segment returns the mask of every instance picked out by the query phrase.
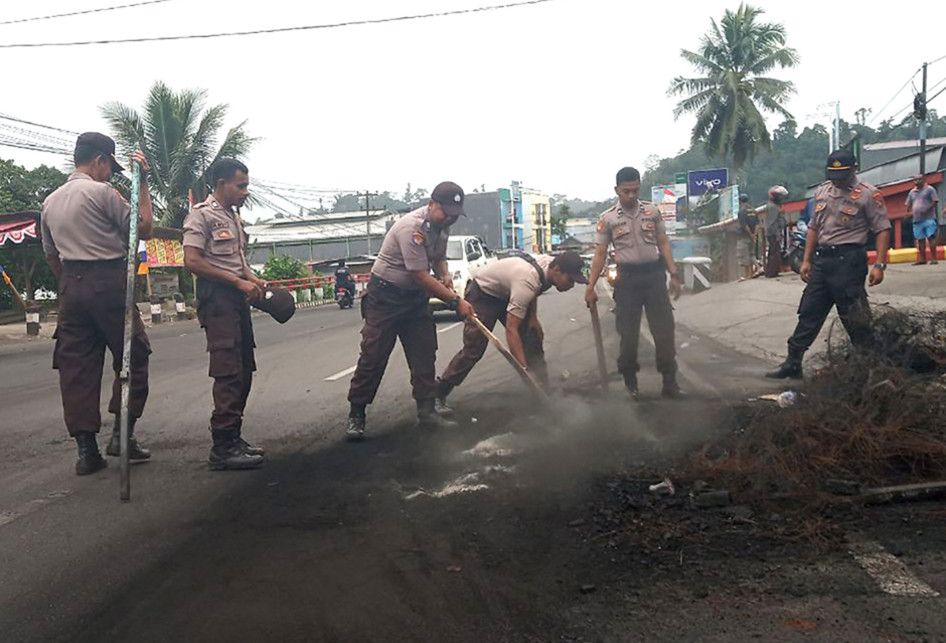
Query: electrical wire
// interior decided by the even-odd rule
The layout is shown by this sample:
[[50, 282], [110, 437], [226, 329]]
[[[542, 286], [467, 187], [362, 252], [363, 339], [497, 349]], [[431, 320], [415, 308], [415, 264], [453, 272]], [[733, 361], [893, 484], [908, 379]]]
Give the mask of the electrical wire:
[[169, 0], [146, 0], [146, 1], [114, 6], [84, 10], [65, 13], [25, 18], [0, 21], [0, 26], [49, 20], [59, 18], [99, 13], [137, 7], [162, 3], [171, 1]]
[[241, 31], [130, 38], [120, 39], [26, 43], [0, 43], [0, 49], [11, 49], [57, 47], [67, 47], [176, 41], [232, 37], [332, 29], [346, 27], [400, 22], [495, 11], [548, 3], [556, 0], [521, 0], [517, 2], [461, 9], [405, 15], [383, 18], [353, 20], [334, 23], [282, 27]]

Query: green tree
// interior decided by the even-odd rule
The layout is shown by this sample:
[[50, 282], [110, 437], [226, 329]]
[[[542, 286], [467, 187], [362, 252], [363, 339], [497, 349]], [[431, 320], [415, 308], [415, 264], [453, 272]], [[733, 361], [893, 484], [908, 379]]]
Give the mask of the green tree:
[[152, 169], [151, 184], [157, 218], [162, 225], [180, 228], [188, 209], [188, 194], [191, 190], [197, 199], [205, 199], [207, 191], [206, 170], [212, 162], [221, 157], [244, 158], [257, 139], [250, 137], [245, 130], [245, 121], [221, 134], [228, 107], [222, 104], [205, 109], [206, 90], [185, 90], [176, 92], [160, 81], [152, 86], [141, 113], [119, 102], [110, 102], [100, 109], [109, 124], [122, 156], [127, 157], [136, 149], [144, 150]]
[[265, 262], [261, 277], [265, 280], [270, 281], [292, 279], [299, 279], [307, 276], [307, 271], [305, 265], [301, 262], [293, 257], [282, 255], [273, 255]]
[[681, 50], [681, 56], [698, 70], [700, 76], [689, 78], [678, 76], [671, 83], [668, 94], [672, 96], [684, 96], [674, 110], [675, 118], [688, 113], [695, 114], [696, 121], [691, 134], [691, 145], [703, 144], [708, 155], [732, 160], [733, 168], [739, 169], [761, 148], [771, 148], [771, 140], [762, 111], [779, 114], [788, 119], [793, 118], [783, 105], [795, 90], [793, 83], [764, 75], [777, 67], [788, 68], [797, 65], [798, 55], [794, 49], [786, 47], [786, 32], [782, 24], [760, 22], [761, 9], [743, 4], [735, 11], [726, 10], [719, 23], [711, 19], [711, 30], [702, 39], [697, 51]]
[[[0, 160], [0, 212], [40, 211], [43, 200], [66, 181], [66, 175], [54, 168], [42, 166], [29, 170], [10, 161]], [[42, 288], [56, 290], [56, 280], [47, 265], [40, 244], [31, 242], [0, 248], [0, 264], [4, 265], [18, 290], [26, 294], [27, 299], [33, 299], [36, 289]], [[0, 284], [0, 308], [8, 308], [12, 303], [12, 298], [6, 287]]]

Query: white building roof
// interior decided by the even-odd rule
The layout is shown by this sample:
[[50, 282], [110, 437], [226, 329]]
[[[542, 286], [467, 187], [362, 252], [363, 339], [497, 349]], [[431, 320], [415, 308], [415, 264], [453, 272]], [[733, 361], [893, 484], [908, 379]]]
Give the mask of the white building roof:
[[369, 225], [371, 236], [383, 236], [386, 232], [389, 221], [393, 221], [397, 216], [383, 210], [375, 210], [368, 212], [342, 212], [293, 217], [278, 218], [245, 227], [251, 244], [266, 244], [292, 242], [303, 242], [311, 240], [337, 240], [367, 236]]

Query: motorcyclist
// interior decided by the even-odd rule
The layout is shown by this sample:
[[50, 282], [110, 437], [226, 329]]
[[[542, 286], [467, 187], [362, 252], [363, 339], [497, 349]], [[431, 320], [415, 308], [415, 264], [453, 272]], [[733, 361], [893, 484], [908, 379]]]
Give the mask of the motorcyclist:
[[349, 270], [346, 266], [346, 261], [343, 259], [338, 261], [338, 266], [335, 272], [335, 277], [336, 289], [342, 288], [348, 291], [350, 298], [354, 301], [356, 289], [354, 278]]

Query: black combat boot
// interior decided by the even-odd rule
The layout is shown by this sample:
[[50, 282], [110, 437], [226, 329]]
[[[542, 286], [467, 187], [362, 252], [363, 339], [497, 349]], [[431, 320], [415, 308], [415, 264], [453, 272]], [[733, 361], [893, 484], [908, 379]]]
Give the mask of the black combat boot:
[[239, 432], [235, 429], [227, 430], [212, 430], [213, 444], [208, 460], [210, 470], [239, 470], [256, 468], [262, 465], [263, 457], [259, 455], [251, 455], [245, 452], [239, 441]]
[[76, 474], [81, 476], [92, 474], [107, 467], [107, 462], [102, 456], [99, 451], [96, 438], [96, 434], [91, 432], [79, 432], [74, 437], [77, 444], [78, 452], [78, 459], [76, 463]]
[[803, 353], [790, 350], [788, 356], [782, 364], [776, 370], [766, 373], [765, 377], [772, 379], [802, 379], [803, 375], [802, 370], [802, 361]]
[[254, 456], [265, 456], [265, 449], [258, 446], [252, 445], [242, 438], [242, 433], [241, 429], [237, 429], [237, 442], [246, 454]]
[[448, 419], [437, 414], [434, 399], [429, 399], [425, 400], [417, 400], [417, 427], [421, 429], [430, 430], [445, 430], [454, 429], [459, 426], [457, 422]]
[[434, 409], [437, 414], [442, 417], [453, 417], [455, 413], [455, 410], [447, 404], [446, 398], [454, 387], [447, 384], [442, 381], [438, 381], [439, 389], [438, 394], [434, 401]]
[[640, 397], [638, 383], [636, 374], [624, 374], [624, 385], [632, 401], [639, 401]]
[[346, 434], [346, 439], [351, 442], [355, 442], [362, 441], [365, 437], [366, 411], [366, 405], [353, 403], [350, 403], [350, 410]]
[[663, 373], [662, 397], [674, 399], [681, 399], [687, 396], [685, 393], [680, 387], [677, 381], [675, 372], [673, 373]]
[[[150, 459], [151, 455], [150, 451], [142, 447], [138, 441], [133, 436], [136, 420], [135, 418], [130, 418], [128, 431], [129, 441], [129, 459], [133, 461], [144, 461]], [[107, 447], [106, 452], [107, 456], [118, 457], [121, 455], [120, 448], [120, 421], [118, 416], [116, 416], [111, 439]]]

